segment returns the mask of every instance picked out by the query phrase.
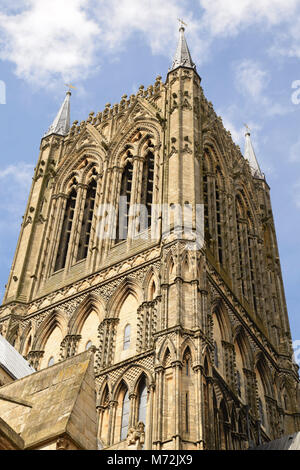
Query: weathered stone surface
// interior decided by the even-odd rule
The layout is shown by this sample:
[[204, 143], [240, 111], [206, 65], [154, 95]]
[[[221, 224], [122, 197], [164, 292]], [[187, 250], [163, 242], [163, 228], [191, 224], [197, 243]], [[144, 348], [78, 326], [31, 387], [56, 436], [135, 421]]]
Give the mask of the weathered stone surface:
[[[12, 383], [1, 388], [2, 395], [13, 398], [17, 397], [28, 401], [32, 406], [23, 406], [0, 399], [0, 414], [8, 425], [21, 436], [25, 448], [38, 448], [46, 441], [52, 441], [65, 434], [80, 448], [88, 450], [96, 449], [97, 420], [95, 396], [95, 387], [91, 387], [90, 383], [94, 383], [93, 352], [84, 352], [63, 362]], [[86, 435], [86, 427], [90, 431]]]

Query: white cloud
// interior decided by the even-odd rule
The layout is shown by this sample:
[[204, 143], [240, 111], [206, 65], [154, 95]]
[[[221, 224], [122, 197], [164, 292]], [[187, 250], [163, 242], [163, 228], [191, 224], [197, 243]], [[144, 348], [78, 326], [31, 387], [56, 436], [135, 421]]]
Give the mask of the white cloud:
[[99, 0], [94, 2], [94, 6], [100, 3], [99, 8], [94, 10], [97, 19], [101, 25], [103, 33], [102, 36], [106, 46], [112, 50], [121, 47], [129, 36], [134, 32], [141, 32], [151, 47], [153, 53], [165, 53], [170, 50], [170, 45], [174, 50], [174, 42], [178, 38], [177, 19], [184, 15], [189, 24], [189, 31], [191, 34], [197, 29], [197, 25], [190, 15], [183, 11], [188, 2], [175, 0], [109, 0]]
[[[14, 63], [17, 76], [39, 86], [49, 86], [57, 80], [80, 82], [95, 72], [108, 56], [114, 56], [125, 47], [127, 39], [134, 33], [139, 33], [155, 54], [163, 54], [169, 57], [173, 54], [178, 34], [177, 29], [177, 18], [182, 17], [187, 21], [189, 41], [192, 46], [194, 60], [198, 63], [208, 58], [214, 39], [233, 36], [240, 33], [246, 28], [256, 25], [272, 32], [272, 43], [274, 38], [279, 42], [278, 53], [286, 53], [300, 56], [300, 36], [297, 15], [300, 11], [300, 0], [238, 0], [163, 0], [17, 0], [9, 4], [6, 0], [0, 0], [0, 59]], [[283, 26], [285, 34], [280, 33], [278, 26]]]
[[23, 163], [22, 162], [17, 165], [11, 165], [1, 170], [0, 168], [0, 181], [8, 179], [11, 181], [11, 180], [15, 180], [19, 185], [23, 187], [23, 186], [28, 187], [28, 184], [30, 184], [33, 174], [33, 166], [29, 164]]
[[204, 14], [203, 21], [212, 36], [229, 36], [239, 33], [242, 29], [250, 26], [254, 24], [263, 24], [264, 28], [276, 26], [284, 21], [292, 21], [299, 5], [299, 0], [260, 0], [255, 2], [252, 0], [199, 0], [200, 6], [205, 10]]
[[271, 79], [270, 73], [266, 70], [256, 61], [249, 59], [245, 59], [237, 64], [234, 71], [235, 79], [235, 85], [238, 91], [255, 104], [259, 106], [260, 110], [263, 110], [264, 115], [270, 117], [284, 115], [292, 111], [293, 109], [289, 102], [288, 105], [280, 103], [278, 96], [274, 97], [267, 95], [267, 89]]
[[300, 140], [299, 140], [294, 144], [292, 145], [290, 153], [290, 158], [288, 159], [292, 162], [300, 162]]
[[[94, 72], [100, 61], [97, 54], [103, 58], [108, 54], [114, 54], [122, 48], [130, 35], [134, 32], [140, 32], [151, 47], [153, 53], [169, 53], [171, 46], [174, 51], [174, 44], [178, 35], [176, 26], [178, 17], [182, 15], [185, 3], [177, 0], [122, 0], [55, 0], [19, 0], [17, 9], [10, 7], [1, 10], [0, 17], [0, 59], [10, 61], [15, 64], [17, 76], [25, 79], [36, 85], [51, 86], [51, 82], [57, 79], [67, 81], [84, 79]], [[196, 23], [190, 18], [190, 35], [197, 29]]]
[[246, 127], [244, 126], [247, 124], [251, 131], [251, 135], [252, 141], [257, 151], [259, 147], [258, 144], [258, 133], [261, 129], [261, 126], [256, 123], [252, 121], [248, 121], [246, 124], [241, 122], [239, 126], [234, 123], [237, 121], [237, 111], [234, 106], [227, 110], [221, 110], [218, 114], [222, 116], [223, 125], [226, 129], [230, 131], [234, 142], [240, 146], [242, 153], [244, 152], [245, 142]]
[[224, 37], [231, 37], [237, 35], [247, 28], [255, 26], [264, 30], [263, 31], [273, 34], [270, 38], [271, 44], [268, 51], [275, 57], [281, 56], [286, 57], [300, 57], [300, 0], [259, 0], [255, 2], [252, 0], [199, 0], [200, 6], [205, 10], [201, 21], [212, 39]]
[[293, 194], [294, 200], [296, 207], [300, 209], [300, 181], [299, 181], [294, 185], [294, 189]]
[[15, 63], [17, 76], [24, 78], [34, 83], [49, 86], [52, 79], [58, 76], [65, 80], [84, 78], [90, 71], [93, 64], [94, 50], [98, 35], [100, 30], [96, 22], [89, 18], [85, 9], [88, 2], [84, 0], [24, 0], [22, 10], [15, 14], [8, 12], [0, 14], [0, 58]]
[[18, 222], [25, 208], [26, 201], [28, 197], [33, 174], [33, 165], [28, 164], [21, 162], [16, 165], [10, 165], [0, 170], [0, 209], [2, 213], [2, 218], [0, 222], [0, 229], [4, 229], [11, 224], [14, 226], [16, 225], [16, 218], [18, 218]]
[[268, 72], [261, 67], [256, 61], [246, 59], [237, 65], [235, 72], [235, 80], [237, 88], [240, 92], [251, 97], [256, 100], [261, 100], [263, 92], [266, 88], [269, 82], [270, 78]]

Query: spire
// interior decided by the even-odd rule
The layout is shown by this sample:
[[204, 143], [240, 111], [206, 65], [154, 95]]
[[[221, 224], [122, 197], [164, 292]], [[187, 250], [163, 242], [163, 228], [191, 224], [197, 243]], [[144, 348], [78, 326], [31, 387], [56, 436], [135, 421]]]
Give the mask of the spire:
[[178, 44], [176, 53], [170, 71], [172, 71], [179, 67], [184, 67], [191, 68], [195, 70], [196, 70], [196, 66], [193, 62], [191, 56], [185, 37], [184, 33], [185, 29], [183, 25], [183, 23], [180, 19], [182, 25], [179, 30], [180, 34], [180, 36]]
[[246, 124], [247, 133], [246, 131], [245, 138], [246, 138], [245, 143], [245, 157], [249, 162], [253, 176], [259, 179], [265, 179], [264, 174], [261, 172], [255, 152], [252, 144], [250, 130], [249, 128]]
[[69, 132], [70, 128], [70, 98], [71, 94], [70, 90], [69, 90], [66, 95], [65, 99], [57, 115], [52, 124], [44, 136], [45, 137], [53, 134], [57, 134], [62, 136], [66, 136]]

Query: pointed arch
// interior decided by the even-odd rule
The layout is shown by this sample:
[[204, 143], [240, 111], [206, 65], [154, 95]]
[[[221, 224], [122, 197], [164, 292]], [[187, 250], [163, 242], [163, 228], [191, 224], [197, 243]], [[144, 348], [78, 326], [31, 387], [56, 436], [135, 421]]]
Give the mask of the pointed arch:
[[87, 190], [84, 207], [79, 240], [77, 250], [77, 262], [87, 258], [91, 235], [92, 225], [95, 209], [95, 205], [97, 189], [97, 182], [93, 177], [89, 182]]
[[153, 149], [149, 149], [144, 159], [143, 164], [142, 176], [141, 187], [141, 195], [140, 204], [144, 206], [147, 210], [147, 221], [144, 221], [144, 226], [150, 228], [152, 223], [152, 208], [154, 192], [154, 183], [155, 161], [155, 156], [152, 150]]
[[76, 175], [79, 183], [85, 184], [88, 182], [91, 171], [94, 167], [98, 175], [103, 173], [103, 165], [106, 155], [101, 153], [101, 149], [96, 149], [92, 147], [85, 147], [80, 150], [76, 150], [76, 156], [73, 154], [70, 158], [70, 154], [65, 160], [61, 161], [57, 169], [55, 193], [64, 193], [71, 175]]
[[254, 362], [253, 352], [247, 335], [243, 327], [239, 327], [234, 330], [233, 337], [233, 343], [237, 343], [241, 351], [241, 352], [243, 359], [244, 367], [250, 370], [254, 369], [253, 368]]
[[187, 337], [186, 337], [180, 347], [180, 355], [181, 359], [183, 359], [186, 352], [188, 350], [191, 357], [191, 361], [193, 365], [194, 364], [196, 360], [197, 353], [197, 349], [193, 342], [191, 338]]
[[184, 281], [189, 281], [193, 280], [194, 276], [193, 275], [193, 264], [192, 256], [189, 252], [185, 252], [183, 255], [182, 261], [180, 266], [181, 268], [181, 276]]
[[169, 353], [172, 361], [176, 359], [176, 350], [175, 346], [173, 342], [170, 338], [165, 338], [165, 339], [159, 349], [157, 356], [158, 361], [162, 366], [164, 361], [164, 359], [167, 351], [167, 349]]
[[127, 276], [117, 288], [110, 298], [107, 304], [107, 313], [109, 317], [118, 318], [122, 305], [130, 293], [135, 299], [139, 306], [143, 301], [143, 290], [141, 285], [135, 280]]
[[116, 244], [122, 241], [127, 239], [129, 226], [129, 214], [132, 195], [133, 171], [133, 163], [132, 156], [129, 150], [128, 150], [127, 154], [129, 158], [123, 168], [121, 178], [120, 186], [120, 190], [119, 211], [117, 219], [116, 236]]
[[13, 346], [17, 349], [17, 340], [19, 339], [20, 329], [19, 324], [16, 324], [10, 329], [8, 334], [7, 337], [7, 341]]
[[204, 137], [203, 147], [204, 145], [204, 151], [207, 157], [206, 161], [210, 163], [210, 170], [215, 172], [217, 166], [219, 166], [223, 175], [228, 176], [228, 168], [230, 168], [230, 162], [226, 158], [228, 152], [222, 152], [219, 144], [214, 136], [206, 134]]
[[173, 257], [170, 257], [170, 258], [167, 265], [167, 278], [169, 283], [175, 282], [174, 281], [177, 275], [176, 269], [176, 265]]
[[60, 350], [62, 342], [67, 333], [67, 322], [65, 317], [63, 313], [59, 311], [51, 312], [42, 323], [38, 329], [36, 334], [34, 343], [31, 350], [39, 351], [43, 351], [43, 356], [41, 360], [40, 367], [44, 368], [49, 366], [49, 361], [51, 358], [51, 363], [59, 362], [60, 358]]
[[266, 395], [270, 397], [273, 397], [272, 377], [271, 376], [269, 367], [267, 365], [266, 360], [262, 353], [258, 352], [255, 359], [255, 369], [256, 373], [260, 376], [264, 391], [264, 395]]
[[100, 399], [98, 401], [99, 417], [98, 436], [104, 448], [107, 446], [109, 441], [109, 421], [110, 399], [110, 392], [108, 383], [104, 382], [100, 395]]
[[[51, 334], [55, 328], [59, 328], [63, 339], [67, 334], [68, 328], [66, 319], [64, 314], [60, 310], [56, 310], [50, 313], [44, 320], [39, 327], [36, 332], [35, 339], [32, 349], [38, 351], [42, 351], [44, 348], [46, 342]], [[58, 351], [60, 346], [58, 345]]]
[[162, 364], [164, 368], [170, 367], [172, 363], [172, 357], [169, 348], [167, 347], [164, 354], [162, 362]]
[[137, 402], [137, 407], [136, 414], [137, 418], [136, 421], [138, 422], [142, 422], [147, 428], [147, 417], [148, 395], [148, 379], [145, 373], [142, 373], [137, 382], [136, 390]]
[[106, 380], [105, 380], [98, 391], [97, 396], [97, 406], [102, 406], [106, 401], [107, 395], [108, 397], [110, 402], [111, 398], [111, 385], [110, 381]]
[[143, 282], [144, 298], [145, 301], [152, 301], [158, 295], [159, 295], [160, 286], [159, 279], [159, 275], [157, 271], [154, 267], [151, 267], [148, 271]]
[[212, 305], [212, 311], [213, 319], [216, 318], [220, 327], [221, 334], [222, 338], [222, 340], [229, 342], [231, 342], [232, 336], [232, 330], [231, 325], [228, 314], [225, 309], [222, 301], [220, 298], [216, 299]]
[[[143, 300], [143, 294], [141, 286], [137, 283], [126, 279], [119, 287], [110, 300], [107, 307], [109, 316], [118, 319], [117, 328], [115, 339], [115, 362], [119, 362], [135, 355], [137, 346], [138, 331], [137, 327], [138, 309]], [[130, 337], [129, 337], [125, 348], [125, 333], [129, 333], [125, 329], [130, 330]]]
[[99, 318], [98, 324], [100, 324], [106, 315], [106, 308], [104, 300], [100, 296], [93, 294], [89, 294], [76, 309], [69, 321], [69, 334], [73, 335], [80, 334], [80, 333], [85, 322], [91, 312], [95, 312]]
[[69, 248], [69, 244], [74, 221], [74, 217], [77, 200], [77, 191], [75, 187], [73, 187], [70, 192], [67, 198], [62, 224], [58, 245], [55, 264], [54, 273], [64, 268], [66, 264], [67, 256]]
[[[113, 163], [119, 166], [124, 166], [124, 155], [123, 151], [125, 146], [129, 144], [139, 131], [143, 136], [141, 140], [136, 143], [133, 143], [136, 151], [136, 155], [142, 156], [144, 146], [146, 141], [149, 140], [149, 134], [155, 146], [159, 145], [161, 141], [161, 134], [160, 125], [155, 116], [157, 112], [156, 110], [153, 115], [153, 121], [151, 118], [133, 123], [130, 129], [126, 129], [126, 132], [123, 136], [121, 132], [116, 133], [115, 137], [113, 139], [112, 143], [114, 148], [111, 159]], [[139, 105], [143, 107], [147, 112], [152, 114], [152, 110], [148, 110], [149, 103], [140, 100]], [[130, 112], [134, 112], [134, 108], [132, 108]], [[127, 119], [125, 126], [127, 126], [128, 121]], [[118, 130], [121, 131], [121, 128]]]
[[115, 392], [113, 392], [114, 401], [118, 402], [117, 403], [117, 411], [115, 420], [115, 424], [114, 443], [125, 440], [127, 436], [130, 419], [130, 410], [129, 389], [128, 385], [122, 377], [114, 388]]
[[212, 375], [212, 365], [210, 355], [208, 348], [208, 346], [207, 345], [205, 349], [203, 352], [203, 367], [204, 373], [206, 377], [211, 377]]

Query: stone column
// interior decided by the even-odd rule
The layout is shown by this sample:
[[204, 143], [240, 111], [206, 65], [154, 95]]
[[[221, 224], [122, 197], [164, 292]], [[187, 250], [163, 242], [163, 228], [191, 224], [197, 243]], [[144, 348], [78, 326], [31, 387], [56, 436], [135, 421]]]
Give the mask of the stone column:
[[160, 450], [162, 441], [162, 424], [163, 402], [163, 382], [164, 370], [161, 366], [156, 369], [156, 381], [157, 385], [155, 393], [155, 404], [154, 413], [155, 419], [154, 440], [154, 450]]
[[196, 405], [195, 416], [197, 420], [197, 427], [196, 431], [197, 439], [197, 450], [204, 450], [204, 408], [203, 397], [202, 376], [202, 372], [201, 367], [202, 366], [198, 365], [194, 367], [195, 381], [195, 403]]
[[116, 413], [118, 405], [118, 402], [116, 401], [110, 401], [109, 406], [109, 429], [108, 442], [108, 446], [110, 446], [114, 444], [115, 426], [116, 417]]
[[181, 377], [182, 364], [179, 360], [172, 363], [174, 382], [174, 401], [175, 405], [174, 410], [174, 432], [173, 436], [174, 448], [176, 450], [180, 450], [181, 446], [181, 385], [180, 381]]
[[30, 364], [34, 369], [38, 371], [39, 370], [40, 362], [44, 355], [44, 351], [30, 351], [28, 355], [27, 354], [27, 359]]
[[153, 426], [153, 422], [154, 400], [154, 396], [155, 384], [153, 383], [149, 385], [148, 390], [148, 402], [146, 419], [145, 438], [145, 450], [151, 450], [152, 448], [152, 442]]
[[64, 360], [76, 354], [78, 344], [81, 338], [81, 335], [67, 335], [64, 339], [61, 344], [61, 347], [60, 360]]
[[138, 398], [136, 394], [132, 393], [129, 397], [130, 403], [130, 407], [129, 426], [127, 427], [131, 428], [132, 427], [136, 427], [138, 418], [137, 413], [137, 398]]
[[97, 434], [98, 439], [101, 439], [101, 432], [103, 420], [103, 416], [105, 411], [105, 407], [103, 406], [97, 406], [98, 421], [98, 425]]

